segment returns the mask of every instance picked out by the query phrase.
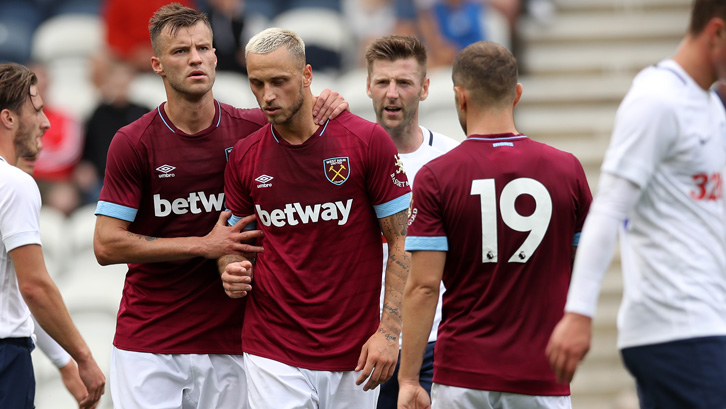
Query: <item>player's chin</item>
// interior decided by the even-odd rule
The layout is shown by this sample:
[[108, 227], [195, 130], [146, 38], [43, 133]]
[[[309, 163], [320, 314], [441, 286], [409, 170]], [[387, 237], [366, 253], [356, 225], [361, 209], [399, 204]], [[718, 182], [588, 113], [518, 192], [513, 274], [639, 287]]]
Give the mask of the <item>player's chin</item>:
[[207, 81], [196, 81], [195, 83], [191, 84], [187, 87], [187, 93], [192, 96], [201, 97], [206, 94], [212, 90], [213, 81], [210, 81], [207, 76]]

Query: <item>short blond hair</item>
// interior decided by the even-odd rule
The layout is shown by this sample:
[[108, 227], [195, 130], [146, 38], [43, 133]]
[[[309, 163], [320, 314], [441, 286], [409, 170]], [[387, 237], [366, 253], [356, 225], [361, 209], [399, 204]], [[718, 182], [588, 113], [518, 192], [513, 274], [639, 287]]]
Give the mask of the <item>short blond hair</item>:
[[250, 39], [245, 49], [245, 58], [247, 58], [249, 53], [262, 54], [268, 54], [282, 47], [286, 48], [295, 61], [299, 63], [301, 67], [305, 65], [305, 44], [301, 37], [294, 32], [283, 28], [272, 27], [264, 30]]

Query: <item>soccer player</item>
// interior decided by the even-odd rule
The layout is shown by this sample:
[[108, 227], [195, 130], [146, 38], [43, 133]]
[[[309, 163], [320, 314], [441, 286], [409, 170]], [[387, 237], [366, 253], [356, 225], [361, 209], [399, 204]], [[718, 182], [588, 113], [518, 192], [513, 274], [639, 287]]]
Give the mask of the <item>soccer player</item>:
[[[433, 132], [418, 124], [419, 103], [427, 98], [430, 80], [427, 76], [427, 54], [425, 46], [415, 37], [407, 36], [388, 36], [377, 39], [369, 45], [365, 55], [368, 69], [367, 84], [367, 93], [372, 100], [378, 124], [386, 130], [396, 146], [411, 187], [415, 176], [422, 165], [457, 146], [459, 142], [441, 134]], [[419, 378], [421, 384], [429, 393], [433, 374], [433, 353], [441, 315], [441, 300], [444, 290], [443, 283], [440, 290], [436, 313]], [[381, 386], [377, 409], [396, 408], [398, 394], [397, 367], [391, 379]], [[383, 243], [384, 273], [387, 262], [387, 244]], [[381, 307], [385, 294], [381, 293]]]
[[0, 358], [0, 408], [34, 408], [35, 382], [30, 354], [34, 346], [31, 336], [34, 328], [31, 312], [48, 332], [78, 363], [79, 373], [87, 392], [79, 404], [83, 408], [94, 407], [104, 392], [105, 377], [95, 361], [89, 348], [74, 325], [58, 290], [47, 271], [42, 254], [39, 229], [40, 193], [31, 176], [15, 166], [19, 157], [35, 158], [42, 147], [40, 139], [50, 125], [43, 111], [43, 100], [39, 94], [36, 75], [26, 67], [16, 64], [1, 64], [0, 69], [0, 193], [0, 279], [3, 284], [0, 288]]
[[[256, 214], [265, 252], [257, 257], [251, 285], [252, 264], [239, 256], [222, 257], [219, 263], [228, 296], [238, 297], [249, 293], [243, 335], [250, 408], [375, 408], [378, 392], [367, 392], [390, 378], [397, 362], [401, 317], [401, 294], [410, 264], [403, 248], [410, 189], [393, 142], [381, 127], [347, 112], [319, 127], [307, 113], [314, 103], [311, 95], [312, 69], [305, 62], [304, 42], [293, 32], [273, 27], [252, 37], [245, 50], [250, 86], [270, 124], [234, 146], [225, 173], [225, 194], [234, 218]], [[389, 244], [384, 310], [380, 320], [378, 302], [381, 289], [381, 231]]]
[[726, 230], [723, 191], [726, 121], [721, 101], [709, 89], [717, 79], [726, 79], [726, 0], [695, 0], [688, 31], [673, 57], [640, 71], [617, 111], [611, 141], [601, 168], [600, 187], [582, 235], [581, 247], [576, 258], [564, 316], [553, 332], [546, 354], [559, 378], [566, 382], [571, 380], [578, 364], [589, 349], [592, 329], [591, 318], [595, 312], [602, 279], [610, 263], [618, 232], [620, 236], [624, 294], [618, 317], [618, 345], [625, 365], [635, 379], [642, 408], [726, 408]]
[[212, 43], [212, 32], [205, 14], [173, 3], [158, 10], [150, 21], [150, 36], [155, 55], [151, 60], [152, 68], [163, 79], [168, 101], [119, 131], [110, 145], [105, 180], [96, 212], [97, 216], [94, 246], [100, 264], [129, 263], [117, 324], [111, 366], [111, 390], [115, 408], [245, 408], [246, 396], [240, 335], [245, 301], [228, 299], [224, 294], [214, 260], [225, 254], [262, 250], [257, 246], [250, 246], [240, 241], [259, 236], [259, 231], [241, 232], [248, 219], [235, 226], [226, 226], [228, 213], [222, 212], [224, 201], [224, 169], [228, 153], [235, 143], [267, 123], [261, 110], [242, 110], [217, 102], [212, 95], [216, 60]]
[[544, 353], [549, 334], [561, 316], [569, 283], [574, 246], [591, 202], [591, 195], [581, 163], [572, 155], [534, 141], [518, 132], [513, 122], [513, 109], [521, 98], [522, 87], [517, 81], [517, 63], [507, 48], [490, 42], [477, 42], [464, 49], [455, 59], [452, 73], [458, 116], [467, 138], [460, 146], [423, 166], [416, 177], [406, 250], [412, 252], [412, 271], [405, 289], [402, 358], [399, 376], [399, 408], [429, 407], [429, 397], [418, 383], [418, 374], [438, 299], [439, 284], [442, 278], [447, 290], [443, 300], [443, 316], [436, 345], [431, 399], [433, 408], [570, 408], [569, 385], [558, 383]]
[[[80, 404], [88, 394], [88, 392], [80, 376], [76, 362], [71, 357], [33, 318], [34, 326], [35, 344], [49, 359], [59, 370], [64, 385], [74, 398]], [[22, 156], [18, 157], [15, 166], [32, 176], [34, 172], [36, 161], [39, 151], [33, 152], [27, 152]], [[98, 401], [94, 404], [86, 407], [90, 409], [94, 409], [98, 405]]]

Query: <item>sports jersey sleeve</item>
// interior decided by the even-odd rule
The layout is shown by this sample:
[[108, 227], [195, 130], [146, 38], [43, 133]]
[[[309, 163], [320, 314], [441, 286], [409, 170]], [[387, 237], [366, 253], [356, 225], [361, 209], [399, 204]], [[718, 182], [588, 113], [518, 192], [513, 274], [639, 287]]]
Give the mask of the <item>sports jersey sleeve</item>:
[[448, 251], [448, 241], [442, 219], [442, 211], [439, 200], [441, 196], [438, 191], [438, 183], [429, 167], [425, 166], [417, 173], [411, 206], [411, 212], [408, 222], [409, 226], [405, 244], [405, 251]]
[[0, 230], [5, 248], [8, 252], [22, 246], [32, 244], [41, 244], [39, 226], [39, 214], [41, 203], [40, 195], [37, 186], [30, 176], [16, 168], [8, 175], [2, 175], [7, 179], [0, 182], [0, 190], [2, 194], [0, 198]]
[[411, 192], [406, 174], [396, 148], [389, 136], [380, 126], [376, 125], [373, 130], [368, 154], [367, 183], [367, 188], [378, 218], [385, 218], [408, 208], [410, 204]]
[[143, 169], [139, 154], [135, 149], [128, 137], [123, 133], [119, 132], [113, 138], [109, 149], [104, 182], [95, 214], [112, 217], [130, 222], [134, 221], [141, 202], [142, 188], [144, 184]]
[[230, 157], [225, 169], [225, 197], [227, 209], [233, 212], [228, 222], [232, 226], [243, 217], [253, 213], [252, 200], [249, 194], [249, 189], [242, 174], [244, 170], [243, 164], [244, 156], [239, 148], [240, 142], [235, 147], [230, 154]]
[[611, 261], [617, 239], [618, 228], [623, 222], [637, 201], [641, 193], [640, 189], [633, 183], [626, 179], [605, 173], [601, 177], [600, 187], [595, 201], [583, 229], [582, 240], [578, 248], [573, 269], [573, 276], [568, 295], [565, 311], [572, 312], [587, 316], [594, 316], [603, 278]]
[[642, 188], [646, 185], [657, 165], [669, 152], [676, 139], [678, 126], [676, 116], [672, 110], [673, 106], [668, 99], [656, 94], [639, 94], [631, 89], [631, 93], [623, 101], [617, 112], [611, 140], [602, 165], [602, 171], [614, 174], [629, 180]]
[[577, 200], [575, 235], [572, 245], [574, 246], [578, 246], [582, 230], [592, 202], [592, 196], [583, 167], [580, 162], [576, 157], [572, 156], [574, 164], [576, 178]]

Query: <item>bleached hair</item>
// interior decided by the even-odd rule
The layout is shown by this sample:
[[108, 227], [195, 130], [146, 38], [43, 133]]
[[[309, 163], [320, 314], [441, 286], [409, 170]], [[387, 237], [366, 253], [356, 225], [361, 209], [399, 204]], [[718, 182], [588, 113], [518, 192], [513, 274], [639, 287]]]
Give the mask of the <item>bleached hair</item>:
[[276, 50], [281, 47], [285, 47], [293, 58], [299, 62], [302, 67], [305, 63], [305, 45], [302, 39], [295, 32], [281, 28], [273, 27], [260, 32], [250, 39], [245, 49], [245, 59], [250, 53], [261, 54], [268, 54]]

